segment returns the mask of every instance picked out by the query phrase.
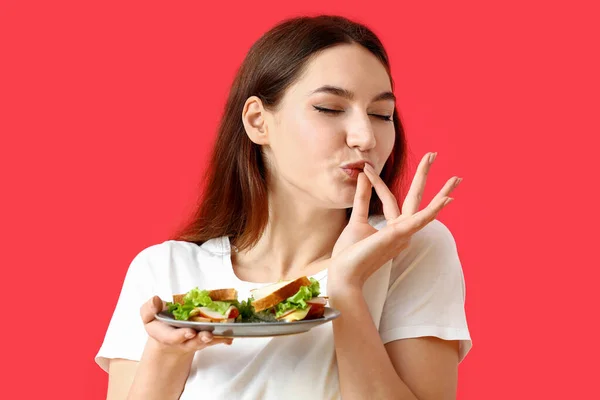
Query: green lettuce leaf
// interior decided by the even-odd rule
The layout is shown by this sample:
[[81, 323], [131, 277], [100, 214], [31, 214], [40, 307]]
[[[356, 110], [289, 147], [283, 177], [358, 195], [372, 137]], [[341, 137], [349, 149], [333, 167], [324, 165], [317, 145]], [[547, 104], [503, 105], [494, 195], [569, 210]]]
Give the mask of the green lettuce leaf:
[[275, 306], [276, 313], [275, 317], [279, 317], [289, 311], [299, 309], [306, 309], [308, 305], [306, 302], [314, 297], [317, 297], [320, 293], [320, 286], [318, 281], [314, 278], [310, 278], [311, 283], [310, 286], [301, 286], [297, 293], [280, 303]]
[[197, 307], [207, 307], [213, 302], [209, 295], [210, 292], [207, 290], [199, 290], [197, 287], [187, 292], [183, 299], [184, 303], [188, 303], [192, 304]]
[[188, 320], [191, 312], [195, 307], [191, 304], [183, 304], [168, 302], [167, 304], [169, 312], [178, 320]]
[[313, 278], [309, 278], [309, 279], [311, 282], [310, 289], [312, 293], [312, 297], [318, 297], [320, 294], [320, 286], [319, 282], [315, 279]]
[[169, 302], [167, 304], [169, 312], [178, 320], [188, 320], [193, 309], [197, 307], [206, 307], [223, 315], [224, 315], [231, 305], [231, 302], [214, 301], [210, 298], [208, 290], [201, 290], [197, 287], [187, 292], [183, 299], [184, 304]]
[[223, 315], [225, 315], [226, 311], [229, 309], [232, 304], [231, 302], [215, 301], [213, 301], [213, 302], [206, 306], [204, 306], [214, 311], [216, 311]]

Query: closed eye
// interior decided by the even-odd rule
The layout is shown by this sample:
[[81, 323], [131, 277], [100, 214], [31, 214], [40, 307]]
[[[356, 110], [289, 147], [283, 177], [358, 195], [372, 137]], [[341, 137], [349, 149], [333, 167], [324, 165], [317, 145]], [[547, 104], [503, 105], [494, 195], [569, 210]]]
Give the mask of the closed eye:
[[[316, 106], [313, 106], [316, 111], [332, 115], [337, 115], [344, 112], [345, 111], [338, 110], [334, 110]], [[369, 114], [370, 115], [380, 119], [386, 121], [392, 122], [392, 116], [387, 115]]]

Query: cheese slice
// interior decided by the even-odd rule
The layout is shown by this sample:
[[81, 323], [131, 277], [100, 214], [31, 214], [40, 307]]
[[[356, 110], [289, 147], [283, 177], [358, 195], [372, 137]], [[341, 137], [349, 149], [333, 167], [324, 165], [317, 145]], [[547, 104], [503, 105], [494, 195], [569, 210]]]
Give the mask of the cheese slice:
[[220, 313], [217, 311], [212, 310], [207, 307], [201, 307], [199, 308], [200, 312], [200, 316], [211, 319], [217, 321], [226, 320], [228, 319], [228, 315], [230, 310], [224, 315]]
[[309, 305], [305, 310], [299, 309], [285, 315], [284, 315], [277, 319], [281, 321], [291, 322], [304, 319], [307, 315], [311, 307]]

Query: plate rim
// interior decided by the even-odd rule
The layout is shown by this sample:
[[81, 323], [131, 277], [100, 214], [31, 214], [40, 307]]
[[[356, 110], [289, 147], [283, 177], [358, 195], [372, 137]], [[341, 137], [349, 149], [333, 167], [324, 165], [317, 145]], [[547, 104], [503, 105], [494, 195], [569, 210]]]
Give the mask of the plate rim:
[[164, 316], [160, 314], [173, 315], [165, 310], [155, 314], [155, 318], [160, 321], [169, 324], [169, 322], [173, 322], [189, 324], [189, 327], [195, 326], [212, 327], [240, 327], [244, 326], [249, 327], [262, 327], [285, 326], [290, 326], [290, 324], [298, 325], [303, 324], [308, 324], [318, 322], [328, 322], [339, 317], [341, 313], [339, 310], [326, 306], [324, 311], [331, 311], [331, 315], [313, 319], [288, 322], [283, 321], [271, 322], [267, 321], [261, 322], [229, 322], [225, 323], [217, 322], [206, 322], [183, 320], [178, 320], [172, 317]]

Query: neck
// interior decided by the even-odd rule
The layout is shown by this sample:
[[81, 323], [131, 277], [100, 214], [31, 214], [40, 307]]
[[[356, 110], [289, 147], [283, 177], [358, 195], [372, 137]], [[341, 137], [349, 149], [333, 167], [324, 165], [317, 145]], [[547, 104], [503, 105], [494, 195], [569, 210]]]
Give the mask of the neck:
[[347, 223], [346, 209], [334, 209], [320, 208], [310, 204], [298, 196], [289, 196], [285, 200], [270, 193], [269, 202], [269, 220], [265, 231], [254, 248], [232, 253], [232, 261], [237, 274], [244, 280], [258, 282], [268, 282], [291, 279], [304, 275], [311, 275], [319, 271], [319, 262], [329, 258], [335, 243]]

